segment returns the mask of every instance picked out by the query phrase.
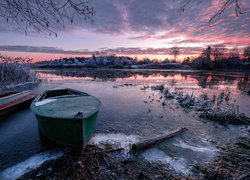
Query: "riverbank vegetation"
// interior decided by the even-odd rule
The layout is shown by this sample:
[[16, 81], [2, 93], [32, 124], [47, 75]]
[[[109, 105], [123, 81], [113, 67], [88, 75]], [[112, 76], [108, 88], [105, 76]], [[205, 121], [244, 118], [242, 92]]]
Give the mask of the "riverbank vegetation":
[[[240, 137], [237, 141], [228, 145], [223, 148], [219, 152], [210, 163], [204, 164], [196, 163], [192, 166], [190, 174], [178, 174], [167, 165], [159, 163], [151, 163], [145, 160], [139, 159], [135, 156], [127, 154], [125, 156], [124, 152], [112, 151], [112, 147], [106, 146], [105, 151], [110, 150], [111, 153], [107, 153], [101, 148], [94, 145], [90, 145], [85, 148], [82, 156], [74, 156], [69, 153], [67, 153], [64, 157], [54, 161], [45, 162], [42, 166], [37, 169], [35, 169], [19, 178], [20, 179], [27, 179], [36, 177], [38, 179], [247, 179], [250, 177], [249, 164], [250, 149], [249, 138], [245, 137]], [[103, 152], [105, 153], [93, 153], [95, 152]]]
[[231, 93], [226, 93], [223, 91], [216, 95], [215, 94], [211, 95], [207, 93], [203, 92], [202, 94], [195, 96], [193, 91], [192, 94], [185, 93], [182, 88], [177, 88], [171, 89], [162, 85], [151, 86], [151, 90], [159, 90], [163, 95], [165, 99], [162, 105], [165, 106], [167, 100], [175, 100], [178, 106], [182, 107], [185, 112], [196, 111], [202, 119], [203, 118], [218, 122], [218, 123], [222, 125], [227, 126], [230, 124], [239, 125], [250, 125], [250, 118], [244, 115], [244, 113], [240, 113], [239, 107], [236, 103], [236, 100], [231, 99]]
[[0, 89], [9, 88], [7, 87], [12, 87], [29, 83], [33, 83], [37, 81], [36, 75], [29, 70], [31, 70], [31, 66], [30, 65], [31, 59], [27, 58], [20, 58], [22, 57], [14, 58], [6, 56], [0, 54]]
[[197, 176], [199, 177], [201, 176], [205, 179], [249, 179], [250, 177], [250, 168], [249, 164], [250, 160], [250, 141], [249, 137], [241, 137], [235, 142], [237, 143], [232, 143], [226, 147], [222, 149], [220, 153], [214, 158], [212, 163], [208, 163], [207, 165], [195, 165], [194, 168], [196, 168], [200, 173], [201, 174]]
[[[105, 151], [103, 149], [96, 146], [90, 145], [85, 148], [82, 156], [74, 156], [67, 154], [62, 158], [55, 161], [44, 163], [41, 167], [26, 174], [19, 179], [28, 179], [33, 177], [37, 177], [39, 179], [102, 179], [106, 180], [113, 179], [154, 179], [156, 176], [160, 179], [171, 179], [180, 178], [184, 176], [179, 175], [169, 168], [163, 165], [157, 163], [152, 165], [150, 162], [143, 160], [137, 158], [129, 155], [125, 155], [124, 152], [101, 153], [92, 153], [98, 151]], [[113, 147], [106, 146], [105, 150], [109, 150]], [[118, 155], [121, 158], [117, 159]], [[131, 158], [125, 158], [129, 156]], [[64, 170], [62, 173], [62, 168]]]

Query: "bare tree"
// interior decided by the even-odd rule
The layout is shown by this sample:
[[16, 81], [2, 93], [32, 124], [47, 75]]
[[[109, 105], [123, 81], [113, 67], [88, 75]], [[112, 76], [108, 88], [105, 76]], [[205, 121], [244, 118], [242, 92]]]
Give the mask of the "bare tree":
[[51, 27], [54, 23], [64, 27], [66, 21], [73, 23], [74, 19], [78, 16], [80, 18], [87, 20], [93, 21], [93, 16], [95, 13], [89, 2], [86, 0], [0, 0], [0, 17], [5, 18], [8, 23], [11, 23], [11, 25], [15, 25], [22, 30], [27, 34], [28, 28], [32, 27], [36, 30], [40, 32], [46, 32], [50, 35], [55, 34], [53, 35], [57, 36], [57, 34]]
[[211, 52], [212, 50], [210, 46], [207, 47], [207, 48], [202, 51], [202, 57], [204, 57], [210, 61], [211, 59]]
[[[217, 13], [212, 16], [211, 17], [209, 21], [210, 22], [217, 17], [222, 15], [225, 10], [229, 7], [233, 5], [234, 7], [236, 16], [239, 17], [240, 14], [243, 14], [242, 9], [241, 9], [239, 1], [242, 1], [240, 0], [226, 0]], [[182, 2], [182, 6], [181, 7], [183, 12], [185, 10], [187, 5], [191, 3], [194, 3], [198, 5], [198, 4], [202, 3], [203, 0], [185, 0]]]
[[231, 49], [228, 54], [228, 58], [239, 58], [240, 56], [238, 48], [234, 47], [236, 48]]
[[216, 45], [214, 45], [212, 49], [212, 55], [214, 59], [214, 60], [218, 60], [222, 59], [226, 51], [226, 49], [224, 45], [218, 44]]
[[247, 45], [244, 49], [244, 57], [248, 59], [249, 61], [250, 59], [250, 44], [248, 47]]
[[175, 46], [171, 48], [170, 47], [170, 52], [174, 57], [175, 62], [177, 58], [177, 57], [180, 53], [180, 51], [179, 47]]
[[[52, 26], [53, 24], [57, 24], [64, 27], [66, 21], [73, 23], [74, 19], [77, 17], [87, 20], [93, 21], [93, 17], [95, 13], [93, 8], [89, 2], [89, 0], [0, 0], [0, 17], [4, 18], [9, 23], [12, 25], [16, 25], [27, 34], [30, 27], [32, 27], [36, 30], [40, 32], [48, 32], [50, 36], [53, 33], [56, 37], [57, 34]], [[225, 2], [219, 10], [215, 15], [211, 17], [210, 21], [212, 21], [215, 17], [219, 16], [230, 6], [234, 5], [235, 9], [235, 14], [238, 16], [243, 13], [240, 7], [240, 0], [226, 0]], [[198, 4], [206, 0], [182, 0], [181, 7], [184, 12], [184, 10], [188, 4], [194, 3]]]

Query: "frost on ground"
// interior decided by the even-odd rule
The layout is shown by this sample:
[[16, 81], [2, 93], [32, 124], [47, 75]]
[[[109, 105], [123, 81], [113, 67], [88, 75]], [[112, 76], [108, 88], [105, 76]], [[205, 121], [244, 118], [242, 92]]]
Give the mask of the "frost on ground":
[[117, 133], [119, 134], [97, 134], [92, 138], [91, 139], [90, 144], [98, 145], [100, 147], [104, 146], [105, 148], [105, 145], [110, 145], [114, 148], [123, 148], [127, 153], [130, 149], [130, 146], [135, 143], [138, 142], [139, 138], [138, 136], [134, 135], [128, 135]]
[[184, 149], [188, 149], [198, 153], [204, 153], [213, 155], [219, 150], [214, 147], [206, 145], [208, 146], [207, 147], [203, 146], [197, 146], [188, 144], [180, 140], [178, 142], [174, 143], [174, 145], [180, 147]]
[[[42, 179], [56, 178], [57, 179], [127, 179], [143, 179], [147, 178], [151, 179], [157, 176], [164, 179], [172, 179], [179, 176], [176, 172], [181, 172], [185, 173], [186, 169], [185, 164], [183, 165], [182, 159], [170, 159], [163, 163], [159, 164], [138, 158], [132, 154], [128, 153], [130, 148], [130, 145], [138, 141], [139, 136], [131, 135], [119, 134], [97, 134], [93, 137], [88, 145], [84, 149], [81, 155], [76, 156], [71, 154], [67, 154], [62, 158], [55, 161], [48, 162], [44, 164], [37, 169], [30, 172], [21, 177], [21, 179], [27, 179], [35, 177]], [[176, 170], [168, 169], [164, 163], [171, 163]], [[124, 148], [126, 152], [122, 151], [111, 151], [118, 148]], [[47, 169], [49, 168], [53, 171]]]
[[240, 137], [237, 141], [236, 143], [233, 143], [222, 149], [220, 153], [214, 158], [213, 162], [203, 165], [199, 164], [194, 166], [200, 173], [200, 174], [196, 176], [201, 176], [205, 179], [250, 179], [250, 141], [249, 137]]
[[179, 175], [172, 170], [168, 168], [167, 169], [165, 164], [151, 163], [148, 161], [130, 156], [123, 157], [120, 152], [102, 153], [94, 153], [112, 149], [113, 148], [106, 145], [105, 149], [98, 147], [94, 145], [89, 145], [84, 151], [82, 156], [77, 156], [69, 154], [58, 160], [45, 163], [37, 169], [30, 172], [21, 177], [20, 179], [33, 179], [34, 177], [40, 179], [101, 179], [105, 180], [116, 179], [155, 179], [156, 177], [160, 179], [173, 179], [183, 177]]
[[142, 157], [150, 162], [155, 163], [162, 163], [170, 166], [170, 168], [174, 170], [174, 171], [183, 175], [187, 175], [190, 174], [190, 169], [187, 164], [186, 160], [183, 158], [173, 158], [169, 156], [164, 152], [160, 150], [154, 148], [146, 151], [141, 154]]
[[1, 172], [0, 173], [0, 179], [9, 180], [11, 180], [16, 179], [25, 174], [37, 168], [43, 164], [44, 162], [54, 160], [59, 158], [63, 156], [64, 153], [62, 152], [43, 152], [45, 153], [40, 153], [36, 155], [31, 157], [28, 159], [13, 166], [6, 169]]
[[[241, 177], [246, 179], [250, 177], [249, 160], [249, 156], [250, 142], [249, 138], [242, 138], [237, 143], [223, 149], [220, 152], [212, 147], [208, 146], [206, 148], [192, 145], [180, 141], [175, 144], [177, 146], [194, 151], [198, 153], [210, 153], [216, 150], [216, 155], [213, 161], [207, 164], [188, 164], [187, 160], [181, 157], [172, 157], [162, 151], [155, 148], [148, 150], [136, 155], [131, 155], [123, 156], [124, 152], [113, 151], [109, 151], [115, 147], [134, 141], [134, 137], [127, 137], [121, 134], [109, 141], [108, 138], [115, 135], [109, 134], [105, 138], [101, 138], [99, 134], [94, 140], [97, 145], [89, 145], [85, 147], [83, 154], [79, 155], [65, 154], [63, 157], [53, 161], [48, 161], [44, 163], [37, 169], [32, 170], [19, 178], [22, 179], [36, 178], [41, 179], [102, 179], [106, 180], [113, 179], [240, 179], [236, 177]], [[99, 144], [104, 147], [99, 148]], [[123, 144], [119, 142], [123, 140]], [[9, 174], [13, 172], [9, 170]]]

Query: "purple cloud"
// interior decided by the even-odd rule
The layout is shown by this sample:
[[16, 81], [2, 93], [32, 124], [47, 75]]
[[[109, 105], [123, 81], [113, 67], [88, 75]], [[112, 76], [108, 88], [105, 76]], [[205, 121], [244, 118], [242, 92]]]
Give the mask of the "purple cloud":
[[[250, 0], [239, 0], [243, 14], [239, 17], [235, 17], [233, 5], [226, 9], [224, 13], [219, 17], [215, 18], [212, 22], [208, 23], [209, 19], [216, 13], [225, 1], [209, 0], [202, 0], [200, 4], [194, 3], [189, 3], [184, 12], [181, 11], [181, 6], [184, 0], [98, 0], [92, 0], [91, 3], [96, 13], [93, 23], [76, 18], [73, 24], [69, 22], [65, 24], [65, 29], [56, 24], [52, 25], [53, 28], [60, 33], [61, 31], [66, 32], [78, 29], [85, 29], [95, 33], [103, 34], [107, 34], [119, 37], [125, 37], [132, 42], [137, 41], [157, 40], [164, 44], [175, 45], [183, 47], [188, 44], [188, 45], [193, 44], [192, 47], [203, 43], [204, 47], [208, 44], [221, 43], [236, 45], [245, 45], [250, 44]], [[9, 25], [6, 27], [6, 19], [0, 18], [0, 31], [5, 33], [9, 31]], [[137, 52], [142, 52], [140, 47]]]

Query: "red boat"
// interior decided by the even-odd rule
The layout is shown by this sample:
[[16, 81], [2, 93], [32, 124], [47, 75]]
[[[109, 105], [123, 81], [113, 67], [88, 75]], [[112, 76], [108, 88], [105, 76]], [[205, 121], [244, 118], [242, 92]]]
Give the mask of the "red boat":
[[6, 115], [6, 114], [25, 106], [31, 104], [31, 101], [38, 95], [34, 93], [33, 92], [28, 90], [29, 91], [15, 92], [9, 92], [0, 94], [0, 116]]

